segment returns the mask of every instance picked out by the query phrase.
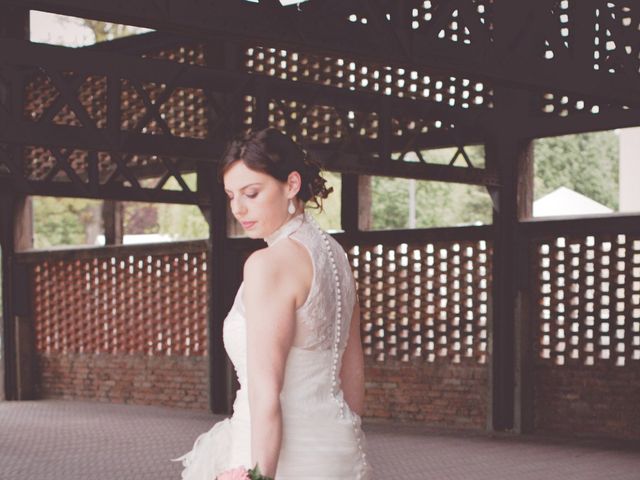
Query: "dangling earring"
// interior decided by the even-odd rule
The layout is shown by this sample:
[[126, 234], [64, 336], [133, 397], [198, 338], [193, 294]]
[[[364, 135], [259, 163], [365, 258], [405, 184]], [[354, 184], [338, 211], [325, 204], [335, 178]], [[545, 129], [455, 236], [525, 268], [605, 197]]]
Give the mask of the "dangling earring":
[[287, 208], [289, 214], [294, 214], [295, 212], [295, 206], [292, 200], [290, 198], [288, 206], [288, 210]]

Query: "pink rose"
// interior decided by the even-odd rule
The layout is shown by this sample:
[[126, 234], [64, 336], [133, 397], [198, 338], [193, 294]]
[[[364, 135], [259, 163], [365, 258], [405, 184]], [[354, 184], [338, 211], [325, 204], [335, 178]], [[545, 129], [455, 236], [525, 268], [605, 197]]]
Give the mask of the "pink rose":
[[243, 467], [238, 467], [224, 472], [217, 477], [217, 480], [250, 480], [247, 470]]

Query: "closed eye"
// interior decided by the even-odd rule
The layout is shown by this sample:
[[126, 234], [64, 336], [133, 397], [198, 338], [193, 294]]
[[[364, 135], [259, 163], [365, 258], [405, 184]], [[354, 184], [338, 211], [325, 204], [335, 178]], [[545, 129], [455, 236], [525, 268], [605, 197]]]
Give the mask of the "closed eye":
[[[255, 193], [253, 194], [246, 194], [247, 197], [251, 198], [255, 198], [258, 194], [259, 193]], [[227, 195], [228, 199], [231, 200], [234, 198], [232, 197]]]

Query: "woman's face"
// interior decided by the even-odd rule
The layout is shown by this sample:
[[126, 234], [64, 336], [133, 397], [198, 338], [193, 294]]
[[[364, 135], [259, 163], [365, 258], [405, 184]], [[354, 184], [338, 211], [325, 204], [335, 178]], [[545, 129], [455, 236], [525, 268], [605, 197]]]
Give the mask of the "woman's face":
[[[289, 216], [287, 210], [289, 199], [293, 199], [299, 190], [300, 176], [298, 172], [291, 172], [287, 182], [281, 182], [267, 174], [253, 170], [247, 167], [243, 161], [239, 160], [234, 162], [225, 173], [223, 177], [224, 188], [230, 202], [230, 208], [235, 218], [239, 221], [250, 238], [264, 238], [273, 232], [283, 224]], [[294, 203], [298, 212], [298, 201], [294, 198]]]

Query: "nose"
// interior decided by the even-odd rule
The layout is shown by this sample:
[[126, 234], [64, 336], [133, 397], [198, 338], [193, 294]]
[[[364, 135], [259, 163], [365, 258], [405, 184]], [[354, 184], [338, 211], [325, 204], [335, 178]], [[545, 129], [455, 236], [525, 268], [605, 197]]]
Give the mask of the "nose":
[[242, 214], [246, 212], [246, 209], [244, 205], [239, 199], [235, 198], [231, 200], [230, 199], [231, 206], [231, 210], [233, 214], [236, 218], [238, 218], [242, 216]]

